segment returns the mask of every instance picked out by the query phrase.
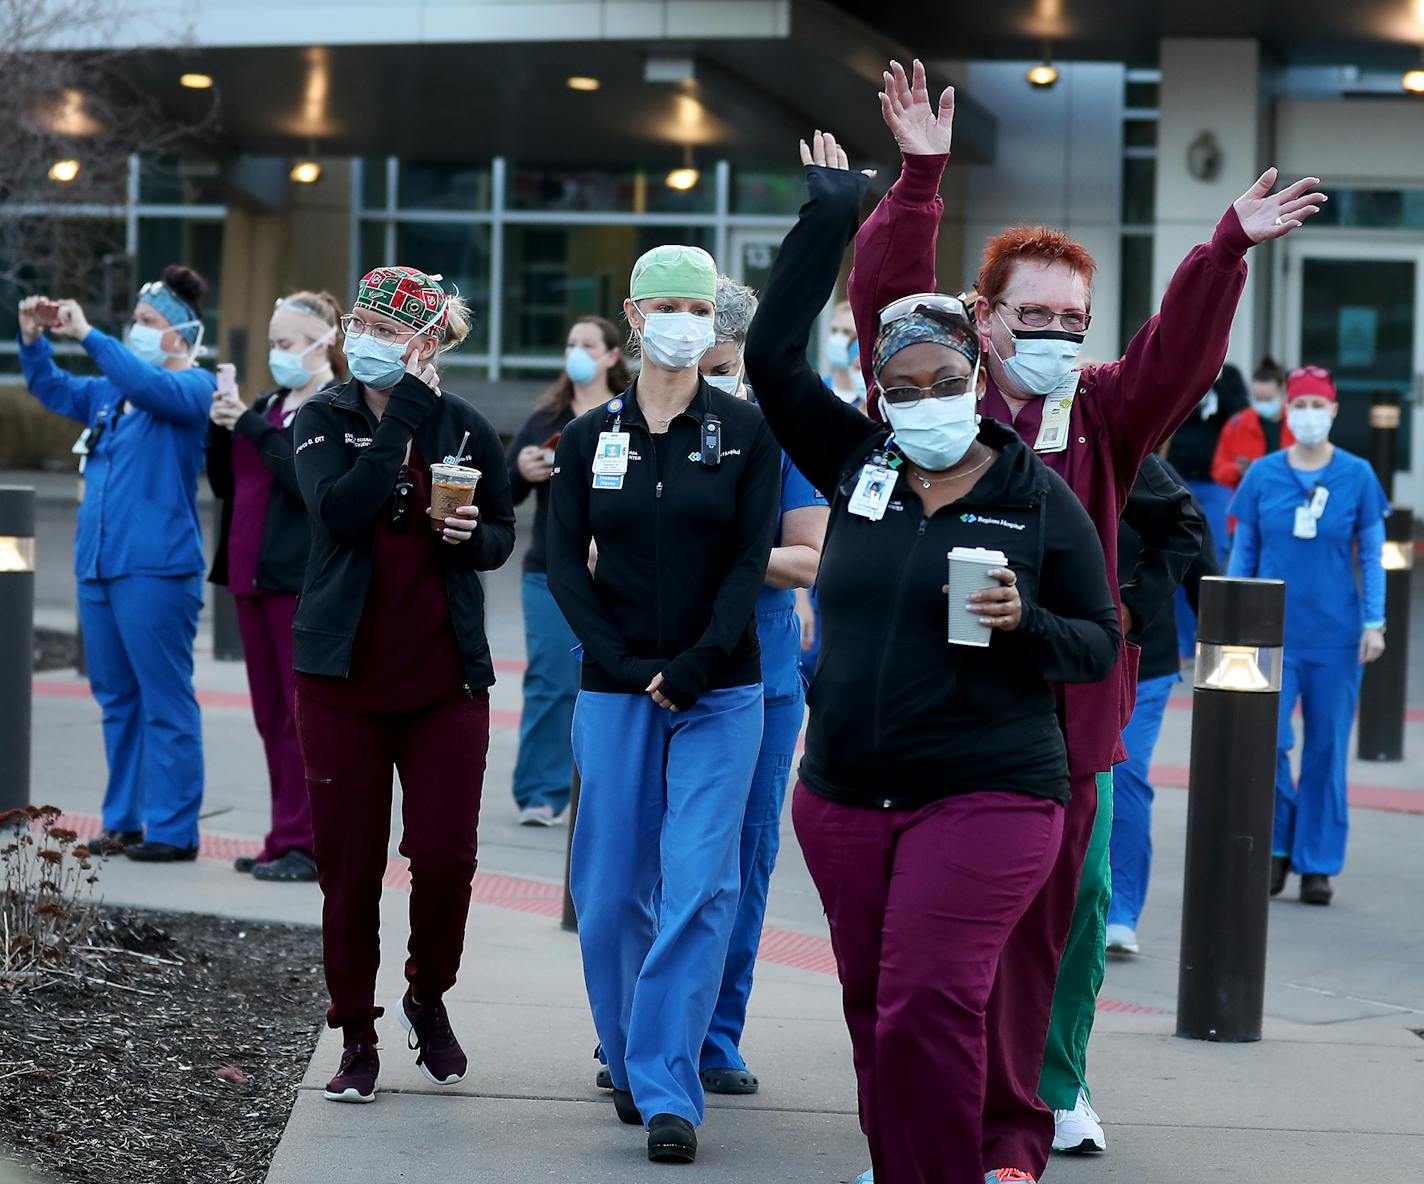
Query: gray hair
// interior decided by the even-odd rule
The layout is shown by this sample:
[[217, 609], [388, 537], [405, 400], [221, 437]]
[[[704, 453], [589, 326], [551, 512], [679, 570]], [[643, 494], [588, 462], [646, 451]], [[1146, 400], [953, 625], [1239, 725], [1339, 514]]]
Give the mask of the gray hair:
[[714, 327], [715, 340], [719, 344], [730, 340], [740, 345], [744, 343], [758, 306], [757, 294], [750, 288], [719, 272], [717, 278]]

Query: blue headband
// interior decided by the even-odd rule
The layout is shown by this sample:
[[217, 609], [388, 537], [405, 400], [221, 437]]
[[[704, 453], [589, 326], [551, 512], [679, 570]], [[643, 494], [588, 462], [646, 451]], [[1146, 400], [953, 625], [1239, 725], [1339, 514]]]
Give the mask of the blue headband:
[[149, 304], [174, 326], [176, 331], [191, 345], [197, 342], [202, 319], [193, 308], [176, 295], [168, 286], [160, 281], [152, 281], [139, 289], [138, 301]]

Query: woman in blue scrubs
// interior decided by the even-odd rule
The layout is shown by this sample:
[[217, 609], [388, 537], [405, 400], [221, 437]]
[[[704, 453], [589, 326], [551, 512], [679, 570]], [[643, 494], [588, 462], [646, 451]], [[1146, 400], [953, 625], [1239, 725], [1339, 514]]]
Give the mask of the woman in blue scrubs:
[[[779, 850], [781, 812], [806, 703], [800, 667], [802, 624], [797, 611], [795, 589], [806, 589], [815, 581], [829, 510], [826, 502], [783, 452], [779, 526], [755, 612], [764, 690], [763, 734], [741, 832], [740, 857], [741, 890], [719, 996], [701, 1053], [700, 1078], [706, 1091], [723, 1094], [756, 1093], [760, 1085], [739, 1051], [767, 903], [769, 882]], [[743, 352], [748, 331], [758, 306], [754, 291], [726, 276], [718, 276], [714, 328], [716, 343], [698, 365], [707, 384], [746, 399]]]
[[[1291, 373], [1287, 381], [1288, 425], [1296, 441], [1288, 449], [1265, 456], [1249, 468], [1229, 508], [1238, 524], [1228, 574], [1287, 581], [1284, 662], [1280, 705], [1271, 894], [1280, 894], [1292, 869], [1301, 876], [1300, 899], [1307, 904], [1328, 905], [1334, 893], [1329, 878], [1340, 873], [1344, 862], [1348, 824], [1346, 773], [1350, 730], [1358, 698], [1362, 665], [1377, 659], [1384, 650], [1384, 578], [1381, 555], [1388, 501], [1369, 463], [1330, 444], [1328, 436], [1339, 406], [1330, 373], [1310, 365]], [[1298, 700], [1303, 711], [1303, 745], [1299, 779], [1293, 780], [1289, 757], [1295, 741], [1291, 717]]]
[[[139, 861], [168, 862], [196, 859], [204, 773], [199, 710], [193, 686], [193, 649], [201, 604], [205, 565], [196, 501], [215, 375], [195, 365], [202, 334], [203, 280], [186, 267], [169, 266], [161, 280], [142, 287], [124, 343], [90, 326], [78, 302], [31, 297], [20, 304], [20, 360], [28, 388], [49, 410], [85, 424], [81, 444], [87, 451], [75, 549], [80, 619], [93, 694], [101, 706], [109, 775], [103, 806], [103, 833], [90, 843]], [[101, 371], [100, 377], [76, 377], [56, 365], [45, 331], [77, 341]]]

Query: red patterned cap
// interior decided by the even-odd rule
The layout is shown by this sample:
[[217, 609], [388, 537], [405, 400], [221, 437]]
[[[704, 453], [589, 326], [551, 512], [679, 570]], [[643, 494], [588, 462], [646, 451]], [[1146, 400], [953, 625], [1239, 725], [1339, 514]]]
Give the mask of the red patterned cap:
[[439, 283], [441, 276], [428, 274], [405, 266], [390, 265], [374, 268], [361, 279], [355, 305], [383, 314], [411, 328], [443, 335], [447, 322], [448, 296]]

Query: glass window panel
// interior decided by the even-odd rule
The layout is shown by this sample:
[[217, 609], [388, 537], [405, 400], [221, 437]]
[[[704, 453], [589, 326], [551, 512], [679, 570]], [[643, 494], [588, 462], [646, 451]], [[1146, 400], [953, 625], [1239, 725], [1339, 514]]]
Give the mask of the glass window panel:
[[[119, 328], [131, 309], [135, 286], [128, 282], [129, 273], [124, 255], [125, 229], [121, 219], [46, 216], [34, 218], [0, 218], [0, 339], [12, 343], [18, 331], [17, 303], [25, 296], [43, 293], [57, 299], [78, 299], [92, 323], [107, 331]], [[121, 317], [109, 316], [106, 298], [106, 277], [117, 275], [123, 284]], [[64, 361], [65, 367], [80, 373], [95, 373], [83, 353]], [[3, 363], [11, 372], [17, 368], [12, 357]]]
[[399, 166], [397, 189], [397, 204], [403, 209], [464, 210], [487, 210], [490, 206], [490, 171], [487, 165], [403, 162]]
[[1124, 147], [1153, 147], [1157, 146], [1158, 128], [1158, 122], [1154, 120], [1127, 120], [1124, 125]]
[[775, 214], [794, 215], [806, 199], [805, 175], [799, 170], [794, 173], [768, 170], [734, 169], [732, 183], [732, 212], [740, 214]]
[[569, 324], [579, 316], [597, 314], [618, 322], [634, 262], [640, 254], [656, 245], [676, 243], [713, 248], [713, 230], [709, 227], [648, 226], [511, 226], [506, 229], [504, 266], [503, 345], [505, 353], [562, 355]]
[[666, 180], [673, 166], [643, 168], [614, 166], [604, 169], [581, 169], [512, 165], [510, 171], [508, 206], [512, 210], [685, 213], [712, 213], [715, 207], [714, 171], [710, 167], [699, 170], [697, 183], [691, 189], [679, 190], [666, 185]]
[[1397, 438], [1399, 442], [1398, 468], [1410, 469], [1412, 393], [1416, 365], [1413, 350], [1415, 307], [1415, 263], [1409, 260], [1355, 259], [1326, 259], [1305, 257], [1301, 271], [1302, 299], [1300, 363], [1320, 365], [1333, 372], [1340, 398], [1340, 410], [1331, 435], [1332, 441], [1348, 451], [1368, 455], [1370, 449], [1369, 406], [1377, 401], [1399, 402], [1403, 415]]
[[359, 257], [355, 263], [355, 273], [358, 278], [374, 268], [394, 261], [385, 258], [385, 222], [364, 219], [361, 224], [359, 235]]
[[215, 220], [166, 217], [146, 217], [139, 220], [137, 269], [135, 277], [139, 285], [160, 278], [165, 267], [175, 263], [191, 267], [208, 282], [209, 290], [203, 304], [205, 343], [216, 346], [220, 316], [221, 270], [223, 223]]
[[1155, 220], [1155, 181], [1156, 163], [1153, 158], [1130, 158], [1123, 159], [1122, 222], [1128, 225], [1151, 225]]
[[1311, 221], [1314, 227], [1334, 226], [1368, 228], [1424, 229], [1424, 190], [1331, 188], [1329, 201]]
[[1149, 235], [1124, 235], [1121, 239], [1120, 322], [1120, 350], [1124, 352], [1132, 337], [1153, 314], [1152, 294], [1153, 238]]
[[387, 205], [387, 165], [386, 158], [381, 156], [368, 156], [361, 159], [361, 186], [360, 199], [362, 207], [369, 210], [382, 209]]
[[1125, 105], [1130, 108], [1154, 109], [1158, 107], [1159, 99], [1159, 84], [1155, 82], [1138, 82], [1130, 81], [1125, 84]]
[[474, 328], [462, 349], [471, 353], [484, 353], [489, 339], [484, 327], [489, 305], [489, 227], [482, 225], [447, 223], [402, 222], [396, 225], [396, 258], [385, 262], [414, 267], [443, 277], [442, 283], [448, 291], [457, 291], [468, 303], [473, 314]]
[[139, 200], [141, 204], [223, 204], [225, 200], [219, 184], [219, 168], [215, 161], [196, 158], [159, 157], [142, 159], [139, 168]]

